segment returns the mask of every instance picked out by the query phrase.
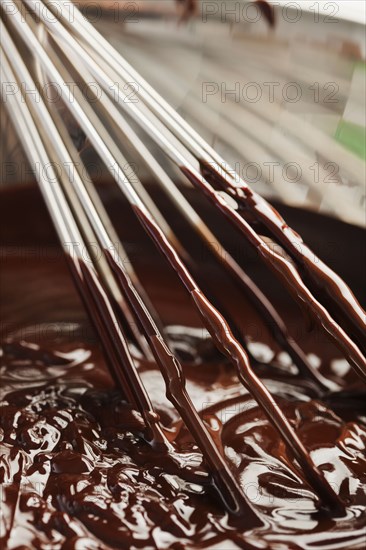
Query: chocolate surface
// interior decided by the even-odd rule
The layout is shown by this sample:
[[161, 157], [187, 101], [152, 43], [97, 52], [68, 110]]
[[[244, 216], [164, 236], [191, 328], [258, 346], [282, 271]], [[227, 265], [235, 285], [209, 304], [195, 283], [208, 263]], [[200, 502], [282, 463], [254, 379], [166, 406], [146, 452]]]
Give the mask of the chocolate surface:
[[[234, 238], [228, 225], [207, 206], [201, 208], [201, 215], [214, 223], [231, 252], [268, 294], [285, 321], [291, 335], [296, 338], [316, 368], [331, 381], [326, 393], [311, 380], [298, 375], [296, 368], [275, 342], [260, 316], [227, 276], [157, 195], [178, 234], [189, 243], [201, 285], [216, 305], [229, 313], [237, 336], [248, 347], [254, 369], [279, 404], [320, 470], [347, 506], [346, 514], [340, 517], [319, 507], [318, 498], [295, 467], [293, 458], [262, 411], [238, 381], [235, 370], [215, 348], [178, 279], [147, 240], [129, 208], [107, 191], [107, 202], [124, 245], [166, 328], [170, 344], [183, 364], [188, 391], [219, 449], [223, 451], [254, 513], [237, 517], [226, 512], [214, 491], [201, 455], [176, 411], [165, 398], [162, 377], [155, 363], [144, 360], [135, 346], [130, 348], [150, 397], [176, 450], [174, 459], [151, 447], [145, 437], [143, 418], [125, 402], [113, 382], [103, 358], [97, 338], [86, 317], [41, 200], [34, 188], [8, 193], [2, 202], [3, 254], [7, 264], [2, 273], [3, 335], [1, 427], [3, 431], [1, 470], [4, 547], [11, 548], [230, 548], [352, 549], [365, 547], [366, 485], [366, 415], [364, 386], [334, 345], [316, 326], [310, 332], [298, 308], [240, 239]], [[330, 266], [342, 275], [364, 304], [362, 261], [365, 256], [362, 231], [319, 215], [283, 207], [291, 224]]]

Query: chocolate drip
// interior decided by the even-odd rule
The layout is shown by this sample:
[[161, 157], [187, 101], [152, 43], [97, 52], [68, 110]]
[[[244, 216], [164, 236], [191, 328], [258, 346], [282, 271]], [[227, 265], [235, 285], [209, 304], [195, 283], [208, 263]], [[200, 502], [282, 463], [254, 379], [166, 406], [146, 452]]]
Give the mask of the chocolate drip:
[[[2, 431], [0, 480], [2, 484], [3, 546], [25, 545], [29, 548], [124, 548], [128, 547], [217, 548], [273, 549], [280, 544], [289, 550], [320, 549], [329, 542], [330, 531], [334, 550], [357, 550], [364, 542], [365, 510], [365, 411], [363, 386], [351, 370], [335, 376], [335, 368], [346, 368], [335, 348], [322, 339], [303, 339], [304, 351], [322, 358], [322, 374], [334, 377], [342, 391], [319, 396], [316, 402], [309, 384], [290, 375], [279, 359], [261, 366], [260, 372], [271, 392], [271, 403], [277, 404], [319, 466], [347, 505], [347, 516], [335, 517], [314, 506], [318, 498], [293, 468], [293, 451], [286, 452], [276, 429], [236, 380], [235, 372], [215, 354], [214, 348], [202, 333], [197, 318], [173, 276], [162, 266], [151, 245], [145, 242], [144, 253], [134, 255], [137, 272], [163, 319], [172, 349], [178, 354], [183, 375], [175, 371], [179, 384], [170, 388], [173, 393], [181, 391], [181, 376], [187, 379], [187, 391], [220, 452], [233, 464], [231, 473], [251, 503], [240, 516], [228, 513], [213, 499], [210, 478], [204, 473], [194, 439], [173, 407], [163, 398], [164, 388], [157, 363], [146, 361], [131, 345], [133, 360], [174, 451], [167, 452], [146, 442], [146, 426], [139, 411], [121, 399], [121, 394], [113, 386], [100, 350], [84, 329], [88, 326], [60, 254], [34, 255], [34, 241], [44, 251], [55, 244], [50, 223], [45, 223], [43, 206], [18, 190], [12, 203], [4, 199], [1, 206], [2, 237], [15, 248], [3, 253], [7, 261], [2, 273], [3, 319], [11, 332], [3, 347], [0, 427]], [[296, 221], [304, 220], [306, 239], [319, 233], [326, 243], [327, 235], [346, 235], [351, 239], [360, 239], [360, 232], [340, 222], [330, 223], [325, 217], [296, 210], [293, 215]], [[142, 232], [129, 209], [123, 208], [115, 195], [110, 201], [117, 227], [123, 225], [123, 235], [128, 243], [142, 240]], [[201, 294], [192, 292], [203, 314], [211, 319], [219, 348], [227, 344], [227, 328]], [[217, 270], [214, 282], [237, 313], [251, 315], [244, 299], [239, 302], [233, 289], [221, 284], [226, 278]], [[302, 326], [292, 303], [287, 299], [273, 303], [288, 327]], [[39, 323], [62, 321], [56, 336], [39, 328]], [[269, 334], [260, 332], [258, 341], [272, 348], [274, 344]], [[361, 277], [354, 270], [349, 279], [356, 289]], [[356, 265], [357, 257], [348, 248], [347, 261]], [[156, 349], [166, 355], [163, 341], [156, 340]], [[211, 263], [204, 262], [200, 268], [210, 274]], [[232, 339], [229, 355], [239, 353]], [[24, 256], [24, 243], [29, 244], [31, 253]], [[168, 326], [181, 321], [186, 326]], [[222, 330], [225, 334], [223, 345], [220, 340]], [[37, 227], [31, 224], [36, 215]]]
[[366, 360], [357, 346], [344, 331], [332, 318], [328, 311], [317, 301], [303, 282], [297, 270], [289, 261], [267, 247], [263, 241], [247, 222], [237, 213], [219, 193], [215, 191], [207, 181], [182, 165], [181, 170], [192, 183], [203, 192], [211, 201], [244, 235], [263, 261], [279, 278], [306, 314], [310, 313], [315, 321], [319, 322], [336, 344], [343, 352], [361, 378], [366, 381]]
[[279, 212], [264, 199], [252, 190], [241, 181], [240, 186], [234, 185], [229, 178], [221, 174], [212, 166], [201, 161], [201, 170], [204, 177], [215, 185], [219, 185], [222, 189], [230, 193], [235, 199], [240, 204], [268, 229], [273, 236], [278, 239], [281, 244], [290, 255], [301, 264], [309, 277], [321, 291], [326, 292], [331, 304], [344, 314], [352, 325], [353, 329], [361, 338], [364, 343], [366, 332], [366, 313], [355, 297], [352, 291], [339, 275], [327, 266], [308, 248], [299, 234], [288, 226]]
[[259, 7], [263, 15], [267, 21], [270, 27], [273, 28], [275, 27], [276, 21], [274, 10], [274, 7], [265, 0], [256, 0], [256, 3]]
[[136, 405], [150, 430], [152, 440], [164, 449], [169, 449], [170, 446], [159, 424], [159, 418], [154, 411], [153, 407], [140, 378], [137, 373], [125, 339], [105, 293], [95, 273], [84, 261], [79, 260], [80, 270], [88, 290], [85, 294], [85, 285], [78, 284], [79, 291], [83, 299], [92, 322], [96, 324], [97, 329], [105, 346], [107, 357], [111, 357], [112, 372], [118, 385], [131, 403]]
[[[244, 513], [257, 525], [258, 521], [248, 506], [238, 485], [225, 460], [221, 455], [200, 417], [194, 407], [187, 393], [185, 386], [185, 380], [182, 368], [179, 362], [169, 349], [148, 311], [133, 286], [127, 274], [114, 259], [109, 250], [104, 251], [111, 267], [114, 271], [119, 282], [142, 330], [146, 337], [156, 360], [161, 369], [166, 388], [166, 395], [171, 403], [176, 407], [186, 425], [194, 437], [211, 471], [217, 489], [228, 510], [235, 514]], [[172, 446], [169, 453], [173, 453]]]
[[288, 352], [290, 356], [301, 372], [304, 376], [309, 375], [317, 384], [323, 390], [328, 391], [328, 383], [317, 370], [312, 367], [298, 344], [290, 339], [286, 325], [284, 321], [261, 290], [227, 251], [223, 254], [213, 246], [209, 248], [218, 260], [232, 275], [253, 305], [261, 315], [267, 327], [281, 347]]
[[239, 367], [239, 375], [240, 379], [265, 411], [269, 418], [274, 424], [299, 461], [310, 484], [318, 491], [325, 503], [338, 512], [344, 510], [344, 505], [324, 478], [321, 472], [317, 469], [309, 455], [284, 415], [277, 406], [273, 407], [273, 400], [263, 384], [254, 374], [250, 366], [247, 355], [239, 343], [233, 336], [225, 320], [204, 296], [175, 250], [147, 211], [134, 204], [133, 209], [137, 217], [151, 237], [158, 248], [163, 254], [176, 272], [190, 294], [203, 319], [205, 326], [215, 341], [233, 364]]
[[331, 507], [333, 511], [343, 514], [346, 508], [341, 500], [331, 488], [321, 472], [314, 464], [309, 454], [287, 420], [285, 416], [265, 387], [254, 373], [251, 367], [247, 356], [243, 349], [234, 337], [228, 325], [224, 319], [200, 291], [194, 290], [191, 294], [210, 333], [221, 350], [236, 366], [239, 379], [261, 406], [271, 422], [273, 422], [278, 431], [294, 454], [305, 474], [307, 480], [325, 503]]

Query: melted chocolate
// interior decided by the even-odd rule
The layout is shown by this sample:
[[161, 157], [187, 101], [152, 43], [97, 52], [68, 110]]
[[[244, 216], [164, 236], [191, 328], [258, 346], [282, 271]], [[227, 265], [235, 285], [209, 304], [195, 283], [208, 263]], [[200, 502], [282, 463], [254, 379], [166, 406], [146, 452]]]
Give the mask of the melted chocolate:
[[[202, 165], [201, 170], [202, 174], [185, 166], [181, 166], [181, 170], [196, 188], [204, 192], [208, 198], [228, 219], [239, 230], [269, 269], [279, 278], [283, 285], [298, 303], [305, 315], [311, 318], [313, 322], [319, 323], [345, 355], [361, 378], [366, 382], [366, 359], [357, 345], [339, 324], [333, 319], [329, 312], [311, 292], [304, 282], [297, 267], [290, 258], [267, 245], [256, 231], [241, 214], [238, 207], [242, 202], [278, 238], [280, 243], [294, 251], [294, 256], [305, 264], [308, 271], [319, 285], [353, 319], [361, 334], [365, 337], [366, 314], [349, 288], [337, 275], [326, 267], [311, 251], [304, 243], [300, 236], [287, 225], [282, 217], [261, 197], [248, 188], [244, 183], [239, 187], [235, 186], [225, 175], [215, 170], [213, 166]], [[237, 209], [233, 208], [230, 203], [217, 192], [210, 182], [212, 180], [231, 192], [238, 201]]]
[[[331, 537], [333, 549], [361, 548], [365, 541], [366, 493], [366, 416], [364, 387], [337, 349], [315, 327], [312, 333], [305, 332], [295, 306], [284, 298], [272, 301], [285, 320], [291, 335], [299, 329], [301, 344], [308, 357], [339, 391], [327, 392], [296, 371], [247, 300], [226, 282], [225, 274], [215, 271], [208, 258], [201, 265], [203, 280], [208, 275], [237, 320], [245, 324], [246, 346], [253, 351], [255, 373], [262, 379], [322, 473], [348, 508], [341, 518], [318, 507], [318, 497], [294, 466], [293, 457], [264, 413], [238, 381], [234, 368], [217, 352], [187, 297], [143, 234], [129, 209], [112, 199], [117, 220], [123, 207], [122, 239], [132, 253], [137, 270], [165, 325], [171, 346], [180, 359], [188, 391], [220, 453], [224, 453], [250, 506], [240, 517], [225, 511], [213, 488], [201, 452], [174, 407], [164, 398], [165, 387], [157, 364], [145, 360], [133, 345], [129, 348], [174, 453], [152, 447], [141, 414], [127, 403], [115, 386], [100, 351], [98, 341], [84, 313], [49, 224], [34, 190], [7, 196], [2, 218], [6, 225], [4, 254], [8, 262], [2, 276], [3, 312], [2, 403], [1, 426], [3, 431], [2, 462], [4, 546], [10, 548], [254, 548], [322, 548]], [[324, 241], [336, 235], [327, 232], [330, 221], [314, 214], [304, 230], [307, 238], [320, 230]], [[360, 231], [339, 222], [331, 222], [332, 233], [362, 244]], [[298, 226], [310, 214], [290, 210]], [[253, 279], [262, 278], [257, 259], [252, 258]], [[32, 211], [33, 231], [26, 221], [26, 212]], [[275, 286], [269, 272], [264, 275], [269, 287]], [[351, 284], [355, 288], [360, 284], [355, 270]], [[194, 291], [201, 308], [207, 305]], [[203, 254], [192, 245], [192, 254]], [[208, 210], [203, 216], [216, 216]], [[352, 260], [359, 262], [357, 251]]]

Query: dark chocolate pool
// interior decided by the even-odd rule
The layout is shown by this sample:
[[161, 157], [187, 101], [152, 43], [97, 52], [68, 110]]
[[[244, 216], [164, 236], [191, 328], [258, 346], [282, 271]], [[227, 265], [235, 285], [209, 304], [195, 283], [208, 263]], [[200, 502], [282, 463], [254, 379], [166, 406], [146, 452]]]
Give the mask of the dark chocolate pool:
[[[286, 353], [274, 342], [261, 318], [229, 278], [172, 213], [157, 193], [157, 197], [178, 233], [190, 249], [201, 286], [232, 321], [237, 333], [249, 350], [255, 371], [269, 388], [319, 468], [347, 506], [346, 515], [338, 517], [318, 507], [318, 499], [294, 467], [293, 458], [266, 417], [239, 382], [232, 366], [217, 352], [185, 292], [170, 269], [147, 240], [129, 208], [107, 188], [103, 192], [125, 248], [163, 322], [171, 344], [183, 364], [190, 396], [230, 464], [255, 514], [237, 518], [227, 513], [211, 488], [201, 454], [165, 395], [162, 378], [156, 365], [143, 359], [137, 349], [130, 347], [149, 394], [179, 455], [179, 462], [173, 462], [146, 442], [142, 417], [127, 404], [116, 389], [103, 358], [98, 341], [75, 290], [51, 224], [36, 188], [31, 187], [3, 192], [0, 212], [2, 229], [1, 318], [2, 353], [1, 362], [1, 530], [3, 549], [197, 549], [348, 550], [366, 548], [366, 389], [341, 354], [317, 327], [311, 328], [298, 309], [269, 272], [261, 268], [257, 257], [233, 234], [224, 220], [202, 203], [199, 208], [203, 217], [212, 221], [230, 251], [271, 298], [272, 303], [285, 319], [290, 333], [301, 345], [312, 364], [329, 380], [329, 392], [299, 374]], [[320, 215], [276, 205], [314, 251], [344, 278], [364, 306], [365, 255], [364, 233], [360, 229]]]

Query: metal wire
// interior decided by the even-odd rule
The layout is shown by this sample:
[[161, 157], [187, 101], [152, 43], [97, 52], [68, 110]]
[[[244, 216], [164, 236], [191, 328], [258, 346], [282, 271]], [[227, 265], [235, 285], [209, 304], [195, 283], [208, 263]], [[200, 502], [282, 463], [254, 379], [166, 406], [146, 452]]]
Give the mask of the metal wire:
[[[191, 227], [245, 291], [268, 322], [280, 344], [286, 349], [302, 373], [309, 375], [322, 390], [332, 389], [332, 384], [312, 368], [300, 347], [289, 338], [285, 324], [265, 296], [230, 254], [217, 254], [215, 234], [202, 220], [132, 126], [132, 121], [164, 152], [169, 159], [241, 232], [270, 268], [283, 280], [287, 278], [296, 286], [295, 299], [308, 305], [311, 314], [337, 343], [360, 376], [366, 381], [366, 359], [347, 330], [336, 321], [305, 285], [294, 263], [267, 248], [263, 239], [239, 213], [237, 205], [242, 204], [256, 216], [308, 271], [309, 276], [316, 280], [320, 277], [328, 294], [340, 291], [345, 302], [334, 300], [335, 307], [341, 307], [361, 333], [364, 322], [364, 313], [345, 283], [321, 262], [315, 270], [309, 262], [309, 251], [299, 236], [293, 233], [278, 214], [242, 180], [238, 183], [233, 177], [231, 169], [219, 156], [96, 31], [75, 8], [72, 24], [67, 18], [64, 0], [23, 1], [3, 0], [1, 30], [3, 41], [2, 79], [25, 84], [36, 91], [36, 78], [26, 66], [11, 34], [33, 53], [40, 82], [44, 77], [68, 93], [67, 108], [101, 158], [147, 233], [180, 278], [217, 346], [236, 367], [239, 379], [255, 398], [294, 454], [303, 474], [323, 502], [334, 509], [342, 510], [344, 505], [316, 466], [289, 422], [268, 391], [253, 371], [246, 351], [233, 334], [227, 321], [205, 296], [188, 267], [189, 253], [180, 242], [137, 176], [126, 172], [126, 161], [119, 143], [126, 140]], [[132, 335], [146, 357], [151, 353], [159, 365], [165, 381], [167, 395], [193, 435], [212, 474], [215, 486], [228, 509], [235, 513], [253, 514], [233, 474], [187, 394], [181, 365], [169, 348], [169, 343], [159, 319], [133, 270], [126, 270], [121, 257], [113, 243], [113, 229], [98, 197], [84, 182], [80, 169], [72, 177], [63, 169], [61, 175], [40, 173], [38, 181], [62, 244], [77, 242], [76, 255], [69, 263], [78, 288], [100, 333], [115, 378], [127, 397], [140, 410], [149, 431], [151, 443], [179, 460], [149, 399], [129, 351], [128, 338], [114, 311], [116, 303], [126, 326], [133, 326]], [[75, 165], [75, 152], [62, 120], [42, 92], [34, 94], [10, 95], [6, 97], [6, 105], [31, 162], [49, 163], [55, 160], [61, 166]], [[78, 251], [85, 244], [85, 236], [94, 235], [103, 251], [104, 265], [87, 265]], [[122, 83], [134, 80], [139, 84], [139, 103], [128, 103], [123, 88], [115, 89], [113, 75], [118, 75]], [[75, 72], [98, 100], [97, 105], [76, 86], [67, 86]], [[41, 38], [37, 32], [36, 14], [41, 19]], [[225, 190], [232, 198], [222, 194], [219, 189]], [[109, 128], [120, 138], [115, 139]], [[114, 283], [108, 281], [113, 273]]]

